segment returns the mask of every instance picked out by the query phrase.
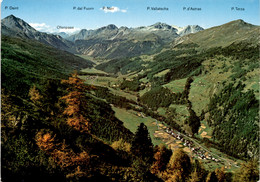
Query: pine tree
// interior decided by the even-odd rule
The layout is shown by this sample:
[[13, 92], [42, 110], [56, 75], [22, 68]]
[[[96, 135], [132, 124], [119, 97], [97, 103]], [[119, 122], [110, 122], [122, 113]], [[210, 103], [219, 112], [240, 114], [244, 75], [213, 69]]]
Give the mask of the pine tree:
[[132, 142], [131, 151], [135, 156], [148, 163], [151, 164], [153, 160], [153, 145], [146, 126], [144, 123], [141, 123], [138, 128], [135, 134], [134, 138]]
[[61, 83], [56, 80], [48, 80], [44, 86], [42, 90], [43, 99], [42, 97], [43, 103], [43, 108], [46, 112], [51, 114], [52, 115], [58, 113], [58, 108], [59, 110], [58, 104], [57, 104], [59, 100], [59, 96], [61, 95], [61, 91], [59, 90], [60, 84]]
[[215, 172], [214, 171], [210, 173], [209, 172], [206, 182], [218, 182], [218, 179]]
[[197, 176], [200, 182], [201, 181], [205, 181], [205, 180], [207, 176], [207, 172], [202, 163], [203, 162], [201, 162], [198, 160], [196, 158], [193, 164], [193, 173], [191, 175], [191, 179], [194, 179], [195, 182], [196, 176], [197, 174]]
[[190, 89], [192, 81], [193, 83], [193, 78], [191, 77], [189, 77], [186, 81], [185, 87], [183, 93], [184, 98], [187, 100], [188, 100]]
[[190, 115], [188, 119], [187, 118], [186, 122], [191, 129], [192, 134], [194, 134], [198, 132], [200, 125], [200, 119], [196, 114], [192, 108], [192, 105], [190, 101], [188, 101], [188, 107], [189, 115]]

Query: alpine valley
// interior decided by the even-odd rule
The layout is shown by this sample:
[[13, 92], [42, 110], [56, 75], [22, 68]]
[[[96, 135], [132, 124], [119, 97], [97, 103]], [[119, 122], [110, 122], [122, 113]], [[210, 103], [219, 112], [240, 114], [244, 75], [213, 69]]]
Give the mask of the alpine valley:
[[175, 26], [159, 22], [152, 25], [133, 28], [116, 26], [112, 24], [93, 30], [83, 29], [71, 36], [63, 32], [52, 34], [38, 31], [20, 18], [11, 15], [1, 20], [1, 102], [1, 155], [2, 181], [127, 181], [222, 182], [255, 182], [259, 180], [259, 55], [260, 27], [240, 20], [233, 21], [204, 30], [200, 25]]

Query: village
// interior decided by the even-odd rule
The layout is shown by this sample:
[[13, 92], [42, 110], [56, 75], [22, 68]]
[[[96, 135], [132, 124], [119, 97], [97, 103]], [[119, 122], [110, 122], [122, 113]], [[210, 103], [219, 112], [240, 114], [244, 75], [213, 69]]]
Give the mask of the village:
[[211, 160], [216, 162], [220, 162], [222, 160], [215, 158], [206, 151], [201, 148], [202, 147], [196, 147], [194, 144], [194, 142], [184, 138], [179, 132], [177, 133], [172, 130], [173, 129], [167, 128], [163, 130], [167, 133], [176, 139], [182, 142], [183, 146], [188, 147], [192, 153], [192, 158], [195, 155], [198, 159], [207, 160]]

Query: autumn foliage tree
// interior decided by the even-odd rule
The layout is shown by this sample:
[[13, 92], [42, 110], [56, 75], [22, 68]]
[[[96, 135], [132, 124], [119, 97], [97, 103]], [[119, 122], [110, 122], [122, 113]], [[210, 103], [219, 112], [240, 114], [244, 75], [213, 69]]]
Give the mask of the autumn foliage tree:
[[40, 149], [45, 151], [48, 152], [48, 153], [53, 151], [55, 147], [55, 135], [54, 135], [50, 132], [45, 132], [41, 131], [37, 133], [36, 138], [36, 143]]
[[131, 145], [132, 144], [128, 143], [121, 138], [119, 139], [121, 140], [116, 141], [111, 144], [111, 147], [116, 150], [122, 150], [120, 151], [130, 152]]
[[85, 118], [84, 113], [84, 107], [86, 104], [86, 99], [85, 92], [89, 89], [84, 83], [82, 79], [78, 78], [78, 77], [77, 73], [75, 73], [67, 80], [62, 80], [61, 83], [67, 85], [67, 95], [64, 96], [60, 99], [65, 100], [65, 101], [67, 105], [63, 113], [64, 115], [68, 116], [67, 120], [67, 124], [72, 127], [82, 132], [89, 132], [90, 128], [90, 124], [88, 119]]
[[86, 167], [89, 163], [90, 158], [89, 154], [85, 151], [79, 152], [81, 153], [76, 153], [65, 144], [65, 140], [62, 141], [64, 142], [58, 142], [58, 140], [56, 140], [56, 135], [49, 131], [42, 131], [44, 130], [37, 132], [36, 139], [36, 143], [39, 148], [43, 151], [50, 155], [50, 156], [55, 163], [63, 169], [69, 167], [77, 168], [80, 166], [84, 166]]
[[223, 166], [219, 169], [218, 167], [215, 171], [216, 175], [218, 179], [218, 182], [225, 182], [226, 181], [225, 170], [224, 166]]
[[170, 158], [172, 154], [172, 151], [168, 149], [167, 149], [165, 145], [161, 144], [161, 145], [154, 150], [156, 150], [154, 156], [155, 161], [154, 161], [152, 166], [151, 167], [151, 172], [155, 174], [161, 172], [165, 170]]
[[191, 171], [191, 166], [192, 168], [190, 157], [181, 149], [176, 149], [172, 155], [168, 164], [167, 169], [168, 175], [168, 180], [166, 181], [184, 181], [188, 178]]
[[256, 161], [249, 161], [246, 163], [242, 164], [242, 165], [235, 174], [233, 181], [236, 182], [255, 182], [259, 180], [259, 169], [258, 162]]
[[41, 101], [42, 97], [39, 92], [40, 91], [36, 88], [35, 84], [34, 86], [30, 88], [29, 92], [28, 96], [29, 94], [30, 99], [34, 104], [39, 105], [39, 104]]

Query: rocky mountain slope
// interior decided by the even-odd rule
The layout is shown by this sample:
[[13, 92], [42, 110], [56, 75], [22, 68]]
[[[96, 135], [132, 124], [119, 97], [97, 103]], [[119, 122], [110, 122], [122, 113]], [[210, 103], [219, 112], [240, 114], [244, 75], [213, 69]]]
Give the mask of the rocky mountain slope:
[[77, 34], [71, 36], [67, 39], [75, 42], [78, 52], [92, 56], [100, 56], [108, 58], [133, 57], [142, 54], [151, 54], [159, 51], [165, 46], [172, 41], [181, 36], [203, 30], [204, 29], [198, 26], [188, 26], [185, 28], [178, 35], [178, 30], [172, 26], [159, 22], [150, 26], [144, 26], [135, 28], [121, 27], [119, 28], [112, 24], [95, 30], [89, 30], [83, 29]]
[[49, 34], [37, 31], [27, 23], [21, 19], [16, 17], [12, 15], [9, 16], [1, 20], [1, 31], [2, 35], [7, 35], [7, 36], [24, 38], [29, 39], [36, 40], [47, 45], [50, 45], [56, 48], [70, 52], [75, 53], [76, 53], [73, 43], [69, 41], [62, 38], [61, 36], [57, 35]]

